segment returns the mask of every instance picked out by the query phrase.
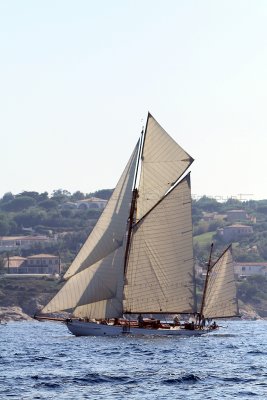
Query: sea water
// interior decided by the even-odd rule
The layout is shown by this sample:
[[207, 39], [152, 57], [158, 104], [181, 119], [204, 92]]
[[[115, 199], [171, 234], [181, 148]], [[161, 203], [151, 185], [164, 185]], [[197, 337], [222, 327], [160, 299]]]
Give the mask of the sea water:
[[118, 337], [76, 337], [71, 335], [63, 324], [48, 322], [15, 322], [0, 326], [0, 399], [111, 399], [263, 399], [267, 399], [267, 321], [225, 321], [220, 323], [223, 327], [218, 331], [199, 337], [132, 337], [128, 336]]

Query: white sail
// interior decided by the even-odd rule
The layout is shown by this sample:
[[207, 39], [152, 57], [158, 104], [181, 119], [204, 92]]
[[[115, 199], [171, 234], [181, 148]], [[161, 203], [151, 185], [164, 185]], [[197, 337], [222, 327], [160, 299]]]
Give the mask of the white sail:
[[124, 312], [141, 313], [152, 313], [195, 312], [194, 285], [194, 271], [192, 235], [190, 176], [188, 174], [165, 198], [134, 227], [126, 274], [126, 280], [124, 290]]
[[97, 302], [80, 306], [76, 308], [73, 314], [75, 317], [93, 319], [99, 319], [118, 318], [122, 316], [122, 303], [121, 299], [113, 298], [112, 299], [104, 300]]
[[138, 152], [139, 142], [138, 142], [130, 159], [107, 205], [93, 230], [66, 273], [64, 277], [69, 278], [76, 273], [92, 265], [106, 256], [120, 246], [121, 246], [126, 230], [132, 194], [134, 176], [135, 172]]
[[[122, 295], [123, 279], [124, 257], [124, 246], [122, 246], [100, 261], [70, 278], [63, 287], [50, 302], [46, 305], [42, 311], [44, 313], [50, 313], [75, 309], [77, 307], [86, 305], [90, 303], [94, 303], [112, 299], [117, 303], [120, 303], [122, 308]], [[96, 318], [96, 316], [91, 317]]]
[[[138, 143], [106, 207], [93, 230], [65, 275], [68, 279], [64, 286], [42, 310], [42, 314], [69, 312], [72, 317], [65, 320], [70, 331], [76, 335], [105, 335], [122, 334], [126, 332], [158, 334], [185, 335], [203, 334], [211, 330], [185, 324], [180, 327], [170, 324], [164, 326], [152, 320], [137, 324], [137, 321], [126, 325], [119, 321], [110, 324], [106, 320], [110, 318], [118, 318], [126, 314], [150, 314], [197, 313], [193, 251], [192, 210], [190, 175], [183, 177], [185, 172], [193, 160], [165, 131], [149, 113], [141, 150]], [[205, 318], [231, 317], [238, 315], [238, 309], [231, 249], [230, 246], [208, 271], [201, 310]], [[51, 316], [43, 315], [38, 319], [51, 319]], [[62, 320], [62, 316], [57, 315], [52, 318]], [[141, 170], [137, 164], [142, 161]]]
[[227, 249], [212, 267], [208, 276], [205, 300], [203, 311], [204, 318], [232, 317], [240, 315], [239, 313], [236, 295], [236, 284], [234, 274], [233, 262], [231, 246], [227, 248]]
[[144, 143], [142, 155], [142, 166], [139, 184], [137, 204], [137, 219], [142, 218], [163, 196], [185, 171], [189, 167], [193, 160], [168, 134], [149, 113], [144, 139]]

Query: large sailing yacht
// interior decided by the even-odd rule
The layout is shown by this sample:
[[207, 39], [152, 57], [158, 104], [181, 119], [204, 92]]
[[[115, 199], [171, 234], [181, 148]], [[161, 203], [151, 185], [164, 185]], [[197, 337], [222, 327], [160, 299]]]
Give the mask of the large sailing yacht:
[[201, 335], [208, 332], [200, 323], [202, 318], [228, 317], [238, 315], [235, 284], [233, 272], [231, 248], [227, 249], [217, 262], [208, 270], [199, 323], [191, 323], [169, 322], [172, 315], [197, 315], [196, 293], [194, 268], [192, 227], [190, 174], [186, 172], [193, 161], [192, 157], [178, 145], [149, 113], [144, 131], [139, 139], [108, 203], [95, 227], [65, 274], [66, 283], [50, 302], [45, 306], [37, 317], [39, 319], [59, 319], [62, 312], [70, 314], [62, 319], [72, 333], [76, 335], [118, 335], [127, 333], [151, 335]]

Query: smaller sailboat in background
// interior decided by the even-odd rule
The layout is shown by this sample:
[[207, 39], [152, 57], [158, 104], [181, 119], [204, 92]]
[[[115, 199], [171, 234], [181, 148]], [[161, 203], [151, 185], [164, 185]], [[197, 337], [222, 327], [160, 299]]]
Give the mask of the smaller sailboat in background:
[[[193, 241], [190, 174], [183, 176], [193, 161], [192, 157], [175, 142], [149, 113], [146, 126], [107, 205], [92, 232], [65, 274], [67, 281], [63, 287], [35, 318], [40, 320], [45, 319], [62, 320], [74, 335], [118, 335], [128, 333], [135, 335], [201, 335], [208, 332], [211, 328], [204, 328], [200, 323], [206, 318], [230, 317], [238, 314], [231, 251], [230, 246], [213, 266], [209, 266], [201, 310], [198, 323], [174, 323], [166, 322], [173, 315], [199, 315], [197, 309], [193, 251]], [[69, 318], [58, 317], [63, 312], [69, 312]], [[142, 318], [145, 314], [150, 318]]]
[[232, 250], [232, 245], [229, 245], [214, 264], [211, 263], [213, 244], [211, 246], [210, 256], [207, 268], [207, 272], [204, 287], [200, 312], [199, 314], [201, 318], [209, 319], [228, 318], [239, 317], [239, 311], [235, 278], [234, 274]]

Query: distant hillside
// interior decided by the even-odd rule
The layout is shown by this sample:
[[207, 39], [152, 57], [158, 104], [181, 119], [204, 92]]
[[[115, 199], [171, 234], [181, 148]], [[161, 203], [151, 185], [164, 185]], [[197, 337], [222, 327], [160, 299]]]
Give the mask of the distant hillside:
[[[103, 210], [96, 208], [78, 208], [72, 205], [91, 196], [108, 200], [112, 193], [112, 189], [106, 189], [91, 193], [85, 194], [78, 191], [72, 194], [65, 190], [60, 189], [54, 191], [50, 197], [47, 192], [42, 193], [34, 192], [23, 192], [17, 195], [6, 193], [0, 201], [0, 236], [35, 234], [42, 234], [56, 236], [58, 240], [46, 245], [39, 245], [27, 250], [9, 252], [9, 256], [18, 255], [25, 257], [40, 253], [60, 254], [63, 270], [68, 267], [96, 223]], [[192, 202], [192, 207], [194, 242], [194, 255], [199, 265], [205, 265], [209, 257], [210, 243], [214, 242], [214, 258], [227, 246], [228, 242], [223, 239], [220, 233], [224, 228], [234, 224], [241, 224], [253, 228], [253, 234], [235, 239], [233, 245], [234, 260], [242, 262], [256, 262], [267, 261], [267, 200], [256, 201], [252, 200], [243, 202], [235, 199], [230, 199], [222, 203], [205, 196]], [[20, 305], [26, 313], [37, 305], [45, 303], [50, 294], [55, 293], [60, 285], [58, 281], [39, 280], [26, 282], [19, 284], [5, 279], [0, 287], [0, 305], [15, 306]], [[240, 282], [240, 299], [246, 304], [257, 309], [262, 316], [267, 308], [263, 289], [256, 288], [257, 295], [255, 298], [255, 286], [251, 288]], [[3, 259], [8, 253], [3, 250], [0, 254], [0, 275]]]
[[[223, 203], [218, 202], [214, 199], [209, 198], [204, 196], [197, 201], [193, 201], [192, 209], [193, 213], [194, 247], [195, 257], [201, 262], [207, 261], [211, 242], [213, 242], [218, 255], [230, 242], [234, 242], [233, 250], [234, 254], [234, 260], [242, 262], [247, 262], [251, 261], [258, 262], [267, 260], [267, 200], [262, 200], [256, 201], [252, 200], [242, 202], [235, 199], [229, 199]], [[233, 240], [223, 240], [221, 233], [224, 228], [235, 225], [247, 226], [252, 228], [253, 234], [238, 237]]]
[[84, 194], [78, 191], [73, 194], [61, 189], [53, 192], [53, 195], [49, 197], [47, 192], [39, 194], [38, 192], [23, 192], [17, 195], [10, 193], [5, 194], [0, 201], [0, 236], [12, 236], [32, 234], [39, 234], [57, 237], [57, 241], [49, 245], [40, 245], [28, 250], [21, 250], [19, 255], [15, 250], [9, 253], [10, 256], [14, 255], [27, 256], [33, 254], [43, 253], [60, 254], [63, 266], [67, 267], [73, 259], [88, 235], [91, 231], [102, 212], [101, 208], [77, 208], [66, 207], [87, 198], [97, 197], [108, 200], [112, 193], [112, 189], [100, 190], [94, 193]]
[[[112, 189], [105, 189], [86, 194], [79, 191], [72, 194], [65, 190], [60, 189], [54, 191], [50, 197], [47, 192], [42, 193], [25, 191], [19, 194], [6, 193], [0, 201], [0, 236], [17, 235], [24, 235], [30, 233], [53, 235], [57, 235], [58, 239], [57, 243], [46, 247], [35, 248], [30, 251], [23, 251], [21, 256], [27, 256], [33, 253], [44, 252], [55, 254], [60, 253], [63, 263], [67, 267], [93, 228], [102, 211], [97, 208], [84, 209], [67, 207], [65, 206], [92, 197], [96, 197], [108, 200], [112, 193]], [[256, 201], [252, 200], [243, 202], [235, 199], [229, 199], [223, 203], [211, 198], [205, 196], [192, 202], [192, 211], [194, 231], [195, 257], [201, 262], [207, 261], [211, 242], [215, 244], [214, 248], [220, 253], [227, 244], [218, 234], [218, 230], [235, 223], [240, 223], [252, 227], [254, 232], [252, 235], [235, 240], [234, 251], [234, 258], [238, 261], [267, 261], [267, 200]], [[228, 220], [227, 213], [231, 210], [243, 210], [248, 217], [244, 220]], [[13, 253], [9, 255], [18, 255]]]

